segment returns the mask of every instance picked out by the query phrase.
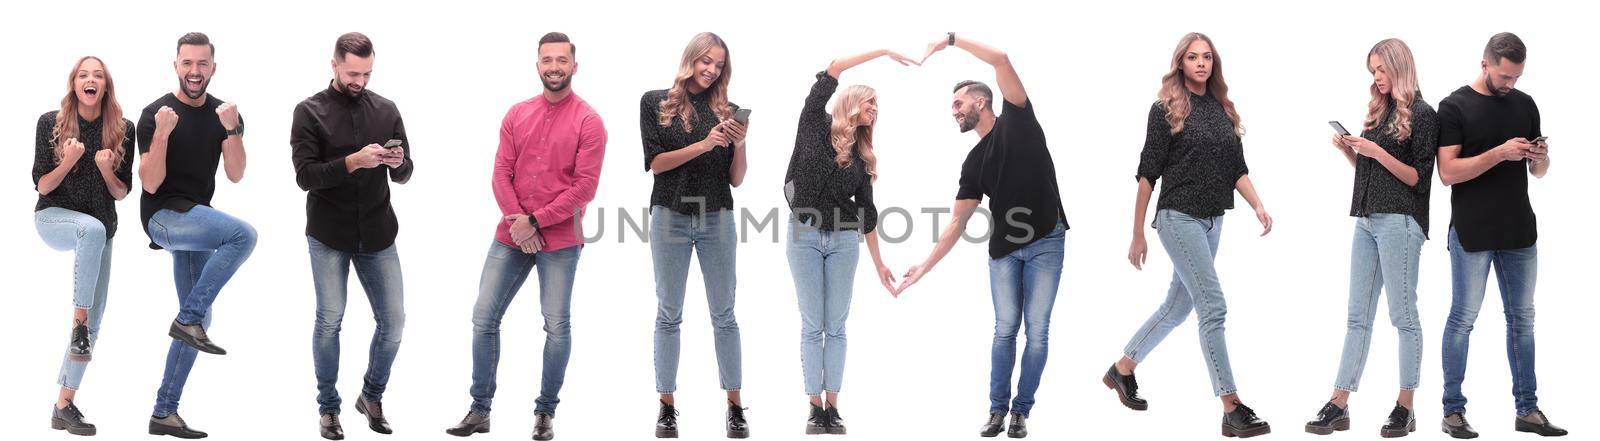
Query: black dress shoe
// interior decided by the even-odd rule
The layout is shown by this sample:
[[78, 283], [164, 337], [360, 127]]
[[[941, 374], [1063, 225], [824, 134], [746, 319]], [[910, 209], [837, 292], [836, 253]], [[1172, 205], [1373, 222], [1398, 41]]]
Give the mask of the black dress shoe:
[[70, 360], [78, 362], [89, 362], [92, 357], [88, 326], [84, 323], [80, 321], [73, 327], [71, 339], [69, 343], [68, 356]]
[[980, 434], [981, 437], [994, 437], [1005, 430], [1005, 414], [999, 413], [991, 413], [987, 422], [981, 427]]
[[841, 417], [838, 412], [837, 408], [830, 403], [830, 404], [826, 411], [827, 423], [826, 434], [845, 435], [847, 431]]
[[1441, 422], [1441, 428], [1443, 432], [1449, 434], [1452, 438], [1461, 439], [1470, 439], [1475, 438], [1479, 435], [1466, 420], [1463, 413], [1458, 412], [1447, 415]]
[[183, 324], [176, 320], [174, 320], [169, 328], [169, 336], [194, 348], [203, 352], [220, 355], [225, 355], [226, 351], [222, 348], [214, 344], [208, 337], [205, 328], [200, 324]]
[[1384, 438], [1392, 438], [1403, 437], [1416, 430], [1416, 422], [1412, 411], [1396, 403], [1395, 407], [1390, 414], [1380, 431], [1380, 435]]
[[1527, 415], [1517, 418], [1515, 424], [1515, 430], [1521, 432], [1534, 433], [1538, 435], [1547, 437], [1556, 436], [1564, 436], [1568, 434], [1568, 431], [1550, 423], [1542, 411], [1535, 409]]
[[545, 441], [552, 440], [555, 436], [553, 430], [553, 415], [542, 412], [536, 412], [534, 429], [532, 437], [533, 440]]
[[355, 405], [355, 410], [360, 414], [366, 417], [369, 428], [375, 432], [382, 434], [392, 434], [392, 429], [387, 421], [383, 411], [381, 402], [369, 401], [363, 396], [358, 399]]
[[330, 440], [340, 440], [344, 439], [344, 433], [337, 414], [331, 413], [324, 413], [319, 419], [320, 434], [322, 438]]
[[1008, 438], [1023, 438], [1027, 436], [1027, 430], [1025, 421], [1026, 417], [1020, 413], [1012, 412], [1010, 415], [1010, 423], [1008, 427], [1007, 434]]
[[668, 404], [664, 401], [660, 401], [660, 408], [655, 429], [655, 434], [656, 438], [678, 438], [678, 430], [677, 419], [678, 413], [673, 405]]
[[1270, 427], [1268, 423], [1258, 417], [1252, 409], [1235, 400], [1235, 410], [1224, 414], [1222, 424], [1222, 436], [1227, 437], [1247, 438], [1270, 433]]
[[1148, 402], [1138, 395], [1138, 386], [1133, 374], [1121, 375], [1113, 365], [1103, 377], [1102, 383], [1117, 393], [1122, 404], [1132, 410], [1143, 411], [1148, 409]]
[[53, 408], [51, 423], [51, 427], [56, 430], [64, 430], [73, 435], [86, 436], [94, 436], [97, 432], [96, 426], [84, 420], [84, 416], [74, 403], [69, 402], [67, 406], [63, 408]]
[[810, 411], [806, 426], [805, 433], [809, 435], [827, 434], [830, 422], [831, 422], [827, 411], [822, 407], [812, 404], [810, 407]]
[[183, 439], [196, 439], [208, 437], [207, 433], [190, 428], [182, 418], [176, 413], [172, 413], [165, 417], [159, 418], [152, 416], [149, 423], [148, 433], [152, 435], [165, 435]]
[[1305, 432], [1320, 435], [1326, 435], [1334, 433], [1336, 431], [1344, 431], [1350, 429], [1350, 422], [1347, 408], [1341, 408], [1331, 401], [1324, 405], [1318, 413], [1315, 420], [1306, 423]]
[[741, 406], [730, 401], [728, 405], [727, 415], [726, 434], [728, 438], [739, 439], [749, 438], [749, 433], [748, 424], [744, 414], [744, 410]]
[[455, 426], [444, 431], [448, 434], [460, 437], [465, 437], [477, 433], [486, 433], [490, 431], [490, 420], [488, 415], [479, 413], [475, 411], [469, 411], [462, 421]]

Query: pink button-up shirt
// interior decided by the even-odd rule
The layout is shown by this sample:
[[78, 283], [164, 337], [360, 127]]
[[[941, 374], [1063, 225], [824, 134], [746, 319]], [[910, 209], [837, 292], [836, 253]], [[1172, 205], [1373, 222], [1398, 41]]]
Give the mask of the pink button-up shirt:
[[595, 196], [602, 165], [607, 135], [600, 116], [574, 93], [556, 103], [550, 103], [541, 95], [513, 105], [503, 119], [493, 173], [493, 192], [502, 213], [495, 235], [496, 241], [516, 248], [510, 234], [510, 223], [503, 217], [515, 214], [529, 215], [537, 221], [546, 244], [543, 250], [552, 251], [582, 244], [581, 220], [586, 206]]

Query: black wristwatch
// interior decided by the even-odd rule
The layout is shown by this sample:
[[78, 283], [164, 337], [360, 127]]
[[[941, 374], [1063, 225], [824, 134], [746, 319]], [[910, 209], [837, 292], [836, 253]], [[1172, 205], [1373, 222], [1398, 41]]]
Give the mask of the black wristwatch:
[[527, 218], [530, 224], [536, 230], [540, 229], [539, 223], [535, 217], [528, 215]]
[[225, 131], [225, 138], [227, 137], [238, 136], [242, 137], [244, 132], [243, 125], [239, 123], [234, 129]]
[[956, 40], [955, 33], [953, 32], [948, 32], [948, 46], [955, 46], [956, 44]]

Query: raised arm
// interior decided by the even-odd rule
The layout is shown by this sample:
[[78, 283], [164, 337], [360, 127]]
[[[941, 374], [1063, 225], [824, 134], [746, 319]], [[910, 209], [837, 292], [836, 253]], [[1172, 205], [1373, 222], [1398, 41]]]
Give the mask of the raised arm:
[[986, 63], [994, 67], [996, 71], [996, 82], [1004, 100], [1018, 107], [1027, 107], [1028, 97], [1019, 77], [1011, 63], [1006, 53], [990, 46], [957, 35], [953, 37], [948, 35], [929, 44], [923, 62], [934, 53], [944, 49], [950, 45], [950, 39], [955, 41], [955, 47], [965, 50]]
[[831, 62], [826, 70], [828, 75], [836, 79], [840, 78], [844, 71], [866, 62], [880, 57], [887, 56], [904, 66], [917, 65], [921, 64], [916, 60], [910, 59], [898, 53], [885, 49], [880, 49], [849, 56], [835, 59]]

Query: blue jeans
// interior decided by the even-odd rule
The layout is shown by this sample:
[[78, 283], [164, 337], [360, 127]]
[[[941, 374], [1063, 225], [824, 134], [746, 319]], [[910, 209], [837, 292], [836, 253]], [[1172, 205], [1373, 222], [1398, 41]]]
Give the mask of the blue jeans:
[[1534, 297], [1537, 274], [1537, 246], [1519, 249], [1467, 252], [1461, 248], [1456, 232], [1453, 227], [1449, 234], [1449, 250], [1451, 258], [1453, 295], [1451, 310], [1444, 331], [1442, 352], [1444, 376], [1444, 390], [1443, 405], [1445, 414], [1464, 412], [1467, 401], [1461, 390], [1466, 370], [1469, 337], [1484, 299], [1490, 266], [1495, 269], [1503, 304], [1507, 330], [1506, 348], [1512, 375], [1512, 391], [1518, 416], [1524, 416], [1538, 408], [1536, 392], [1534, 322]]
[[681, 214], [660, 206], [653, 206], [651, 210], [649, 240], [651, 248], [658, 306], [654, 336], [654, 359], [657, 392], [663, 394], [675, 393], [680, 351], [679, 332], [691, 254], [698, 254], [711, 317], [721, 387], [730, 392], [741, 388], [741, 346], [739, 329], [735, 316], [735, 275], [737, 238], [734, 211], [724, 210], [694, 215]]
[[1155, 223], [1159, 237], [1169, 257], [1173, 261], [1174, 273], [1165, 301], [1134, 335], [1125, 348], [1123, 353], [1134, 362], [1142, 362], [1193, 310], [1197, 316], [1201, 349], [1206, 359], [1214, 394], [1220, 396], [1236, 393], [1237, 388], [1234, 383], [1225, 340], [1226, 303], [1215, 268], [1214, 260], [1220, 241], [1224, 217], [1197, 218], [1175, 210], [1163, 209], [1156, 212]]
[[[198, 205], [183, 213], [165, 209], [157, 211], [149, 221], [149, 233], [154, 243], [169, 251], [173, 258], [175, 286], [180, 308], [177, 320], [182, 323], [192, 324], [197, 322], [210, 329], [210, 308], [218, 293], [252, 252], [257, 240], [257, 232], [247, 223], [207, 206]], [[198, 351], [174, 339], [170, 344], [162, 381], [152, 416], [161, 418], [175, 412], [185, 383]]]
[[[85, 309], [87, 317], [85, 325], [88, 329], [91, 349], [97, 339], [99, 327], [104, 314], [109, 284], [109, 273], [111, 268], [112, 242], [107, 239], [104, 224], [90, 215], [63, 208], [51, 207], [35, 212], [36, 229], [46, 244], [52, 248], [61, 251], [74, 250], [73, 291], [74, 306], [79, 309]], [[74, 361], [64, 356], [57, 383], [71, 391], [79, 388], [87, 366], [87, 362]]]
[[480, 281], [480, 290], [473, 312], [473, 358], [472, 385], [469, 392], [473, 398], [472, 411], [488, 416], [496, 387], [496, 380], [500, 349], [500, 325], [509, 305], [533, 269], [537, 268], [540, 288], [539, 299], [546, 335], [543, 353], [540, 393], [536, 400], [536, 411], [554, 415], [571, 351], [570, 307], [573, 287], [582, 245], [530, 254], [494, 240], [489, 250]]
[[[1004, 413], [1008, 410], [1026, 416], [1030, 413], [1048, 355], [1048, 328], [1063, 269], [1065, 224], [1059, 223], [1047, 236], [1003, 257], [988, 261], [995, 318], [995, 327], [991, 353], [991, 372], [990, 385], [991, 413]], [[1022, 358], [1022, 365], [1015, 398], [1011, 395], [1011, 378], [1016, 359], [1017, 334], [1025, 322], [1027, 339]]]
[[1400, 389], [1413, 391], [1419, 385], [1422, 343], [1416, 300], [1420, 252], [1426, 238], [1420, 227], [1409, 214], [1378, 213], [1357, 219], [1352, 248], [1346, 337], [1334, 386], [1340, 390], [1357, 391], [1369, 350], [1378, 297], [1386, 289], [1390, 322], [1399, 332]]
[[400, 344], [405, 320], [402, 272], [396, 245], [374, 252], [362, 250], [353, 253], [336, 250], [308, 236], [307, 238], [317, 305], [312, 341], [314, 367], [318, 391], [319, 414], [339, 414], [341, 401], [337, 389], [340, 349], [340, 331], [347, 301], [348, 276], [352, 264], [370, 303], [376, 324], [369, 351], [369, 364], [364, 379], [362, 393], [370, 402], [381, 402]]
[[849, 314], [862, 234], [853, 230], [822, 231], [814, 227], [791, 220], [787, 258], [794, 280], [801, 317], [800, 351], [805, 393], [814, 397], [825, 391], [837, 393], [841, 389], [847, 346], [845, 323]]

